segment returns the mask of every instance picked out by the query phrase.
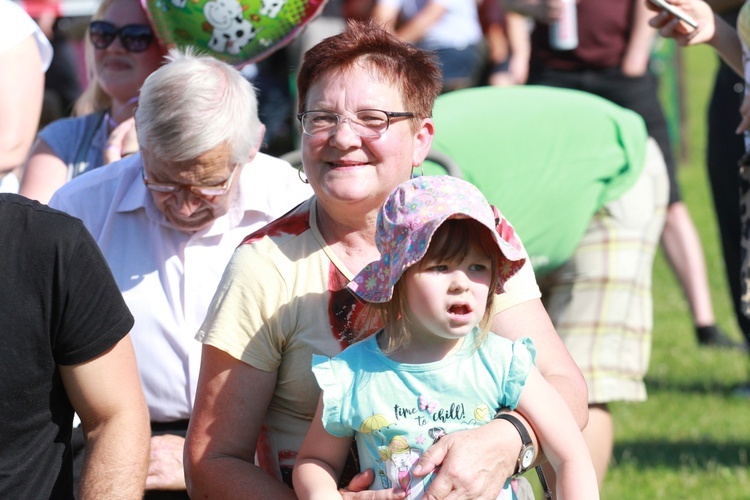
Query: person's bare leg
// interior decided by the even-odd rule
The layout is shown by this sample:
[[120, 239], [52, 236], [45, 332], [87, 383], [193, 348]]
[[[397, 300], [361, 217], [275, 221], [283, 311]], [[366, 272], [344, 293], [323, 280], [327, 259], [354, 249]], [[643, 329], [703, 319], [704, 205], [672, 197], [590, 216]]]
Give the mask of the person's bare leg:
[[731, 338], [716, 325], [704, 254], [699, 236], [685, 204], [679, 201], [669, 205], [661, 239], [662, 247], [666, 257], [679, 281], [690, 308], [693, 323], [699, 344], [727, 348], [749, 349], [745, 342], [738, 342]]
[[613, 421], [607, 405], [605, 404], [593, 404], [589, 406], [589, 418], [587, 426], [582, 432], [584, 439], [586, 442], [591, 456], [600, 489], [604, 481], [612, 455], [614, 439]]
[[708, 281], [705, 260], [701, 243], [696, 229], [685, 204], [679, 200], [668, 207], [665, 224], [661, 240], [663, 250], [679, 281], [690, 307], [694, 325], [700, 327], [713, 325], [715, 320]]

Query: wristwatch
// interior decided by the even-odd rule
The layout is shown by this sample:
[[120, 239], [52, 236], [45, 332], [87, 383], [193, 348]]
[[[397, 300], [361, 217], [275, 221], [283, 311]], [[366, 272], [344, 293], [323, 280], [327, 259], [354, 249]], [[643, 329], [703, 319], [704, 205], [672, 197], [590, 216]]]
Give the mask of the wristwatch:
[[516, 476], [522, 474], [528, 470], [534, 460], [536, 452], [534, 445], [527, 430], [521, 421], [513, 415], [506, 413], [507, 409], [502, 409], [495, 415], [494, 419], [501, 419], [512, 423], [519, 433], [522, 441], [522, 446], [513, 475]]

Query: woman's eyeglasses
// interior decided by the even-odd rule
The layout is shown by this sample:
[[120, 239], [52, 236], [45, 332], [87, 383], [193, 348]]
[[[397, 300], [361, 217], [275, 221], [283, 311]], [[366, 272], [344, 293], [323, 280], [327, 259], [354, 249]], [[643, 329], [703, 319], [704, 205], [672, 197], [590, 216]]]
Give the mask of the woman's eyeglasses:
[[357, 112], [351, 117], [344, 117], [334, 112], [315, 110], [299, 113], [297, 117], [301, 124], [303, 132], [307, 135], [315, 137], [329, 137], [334, 134], [340, 124], [348, 122], [355, 133], [361, 137], [368, 138], [379, 137], [388, 130], [392, 119], [401, 118], [414, 118], [415, 114], [408, 112], [392, 112], [374, 109], [366, 109]]
[[112, 24], [106, 21], [94, 21], [89, 24], [89, 32], [91, 41], [94, 47], [101, 50], [105, 49], [111, 45], [115, 38], [119, 37], [121, 45], [126, 51], [138, 53], [147, 50], [154, 38], [154, 33], [150, 26], [141, 24], [130, 24], [118, 28]]

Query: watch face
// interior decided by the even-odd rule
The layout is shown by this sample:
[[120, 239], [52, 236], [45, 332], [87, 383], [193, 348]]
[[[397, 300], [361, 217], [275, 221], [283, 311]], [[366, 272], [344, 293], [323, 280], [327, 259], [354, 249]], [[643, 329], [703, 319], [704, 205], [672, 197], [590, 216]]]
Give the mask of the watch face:
[[524, 450], [521, 461], [521, 464], [524, 469], [527, 469], [531, 464], [533, 460], [534, 456], [534, 451], [533, 447], [529, 447]]

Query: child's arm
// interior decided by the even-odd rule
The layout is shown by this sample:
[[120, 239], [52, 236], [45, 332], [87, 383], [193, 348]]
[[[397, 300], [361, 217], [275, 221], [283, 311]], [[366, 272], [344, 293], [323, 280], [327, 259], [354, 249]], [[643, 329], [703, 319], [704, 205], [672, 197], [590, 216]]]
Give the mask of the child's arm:
[[556, 473], [556, 499], [561, 500], [566, 498], [581, 499], [598, 499], [599, 495], [596, 474], [585, 441], [571, 412], [557, 391], [544, 379], [536, 368], [532, 367], [522, 392], [516, 409], [531, 423], [546, 456]]
[[328, 499], [340, 496], [337, 485], [345, 464], [352, 442], [352, 438], [334, 436], [326, 431], [321, 420], [323, 408], [322, 395], [315, 415], [297, 457], [293, 473], [293, 479], [294, 489], [299, 499]]

